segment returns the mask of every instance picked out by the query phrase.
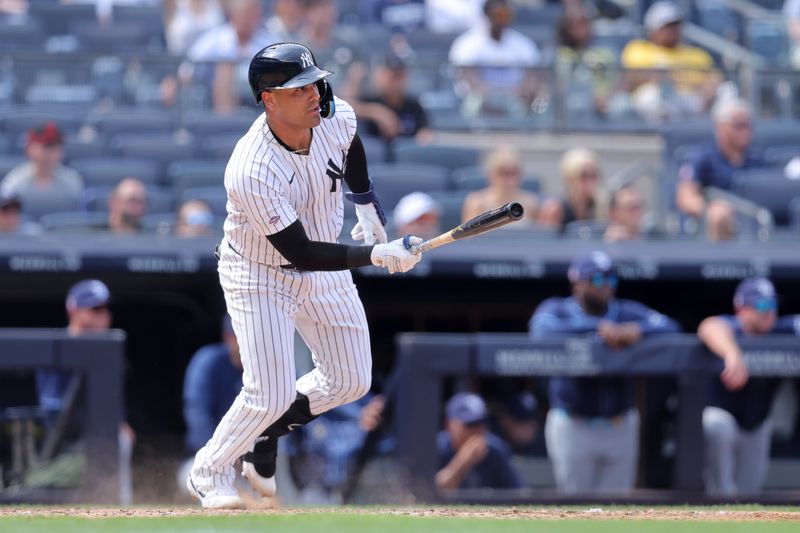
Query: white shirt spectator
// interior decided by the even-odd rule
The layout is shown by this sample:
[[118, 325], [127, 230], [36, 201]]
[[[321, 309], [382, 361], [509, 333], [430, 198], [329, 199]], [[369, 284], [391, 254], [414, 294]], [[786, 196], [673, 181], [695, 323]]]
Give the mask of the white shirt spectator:
[[188, 50], [187, 57], [193, 61], [238, 61], [244, 59], [248, 60], [263, 48], [278, 40], [270, 34], [265, 29], [261, 28], [256, 31], [248, 42], [240, 46], [236, 32], [232, 25], [227, 23], [221, 26], [209, 30], [199, 37], [195, 44]]
[[532, 40], [516, 30], [509, 28], [504, 28], [499, 41], [495, 40], [490, 36], [488, 24], [480, 24], [472, 29], [458, 36], [452, 45], [449, 54], [449, 61], [456, 66], [533, 67], [540, 63], [541, 55], [537, 46]]
[[[166, 38], [169, 52], [178, 56], [184, 54], [203, 33], [224, 23], [225, 19], [224, 14], [218, 0], [201, 0], [197, 2], [193, 0], [176, 0], [175, 11], [166, 28]], [[193, 3], [198, 3], [199, 10], [191, 8]]]
[[434, 33], [454, 33], [461, 32], [474, 27], [482, 21], [484, 17], [482, 9], [485, 0], [425, 0], [427, 26]]

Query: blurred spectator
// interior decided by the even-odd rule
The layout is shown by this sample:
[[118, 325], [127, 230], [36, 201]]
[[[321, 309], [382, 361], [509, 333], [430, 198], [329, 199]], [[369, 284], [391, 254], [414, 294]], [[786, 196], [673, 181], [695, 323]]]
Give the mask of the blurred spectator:
[[517, 488], [521, 486], [521, 480], [510, 463], [511, 454], [508, 445], [495, 435], [488, 432], [487, 425], [488, 413], [486, 405], [480, 396], [470, 393], [459, 393], [450, 398], [445, 407], [445, 429], [437, 435], [436, 443], [441, 467], [435, 477], [435, 485], [440, 489], [479, 488]]
[[788, 34], [790, 41], [790, 45], [789, 58], [791, 66], [796, 69], [800, 69], [800, 0], [785, 0], [783, 7], [783, 14], [786, 20]]
[[208, 204], [200, 200], [189, 200], [181, 205], [178, 211], [177, 222], [175, 229], [175, 235], [182, 237], [194, 237], [211, 235], [214, 231], [214, 215]]
[[77, 207], [83, 188], [83, 181], [78, 172], [61, 164], [64, 154], [62, 133], [53, 121], [28, 130], [25, 153], [29, 161], [11, 170], [5, 177], [0, 185], [5, 193], [17, 196], [23, 207], [37, 198], [48, 197], [63, 199], [72, 198]]
[[540, 222], [549, 225], [562, 228], [567, 224], [576, 220], [597, 220], [602, 218], [603, 192], [600, 185], [599, 158], [595, 152], [581, 148], [574, 148], [567, 151], [562, 157], [560, 167], [565, 194], [562, 199], [547, 199], [542, 204], [539, 217]]
[[[222, 342], [202, 346], [192, 357], [186, 370], [183, 385], [183, 415], [187, 430], [185, 438], [186, 450], [193, 456], [211, 437], [217, 425], [230, 406], [242, 387], [242, 366], [237, 338], [232, 326], [230, 317], [226, 314], [223, 320], [222, 335]], [[185, 477], [181, 477], [179, 486], [185, 486]]]
[[168, 50], [171, 54], [182, 56], [194, 44], [198, 37], [208, 30], [221, 25], [224, 21], [224, 14], [220, 0], [164, 0], [164, 5], [166, 36]]
[[731, 239], [735, 234], [735, 214], [732, 207], [728, 202], [719, 199], [707, 201], [704, 195], [704, 190], [707, 186], [729, 191], [735, 171], [763, 167], [767, 164], [750, 151], [752, 139], [752, 114], [750, 106], [746, 101], [735, 98], [729, 98], [718, 101], [711, 112], [715, 130], [715, 139], [700, 147], [690, 159], [679, 168], [676, 201], [679, 210], [697, 220], [705, 215], [707, 238], [714, 240]]
[[602, 114], [606, 112], [613, 87], [612, 70], [617, 61], [616, 53], [609, 48], [593, 45], [594, 36], [592, 22], [586, 9], [582, 3], [574, 3], [565, 8], [558, 27], [559, 45], [557, 59], [558, 75], [572, 84], [583, 83], [588, 85], [593, 98], [594, 109]]
[[[558, 489], [565, 493], [626, 492], [634, 488], [639, 445], [639, 416], [634, 406], [634, 381], [629, 378], [588, 378], [552, 377], [549, 386], [550, 409], [545, 423], [545, 438]], [[597, 337], [612, 350], [624, 349], [639, 342], [644, 337], [651, 334], [678, 332], [679, 328], [671, 319], [635, 301], [616, 299], [615, 294], [618, 279], [612, 261], [605, 253], [598, 251], [576, 258], [569, 267], [568, 277], [572, 285], [572, 296], [567, 298], [549, 298], [540, 304], [530, 320], [530, 336], [535, 340], [575, 335]]]
[[703, 425], [706, 442], [706, 488], [711, 494], [730, 495], [757, 495], [762, 489], [769, 462], [772, 427], [772, 421], [768, 415], [780, 380], [773, 378], [751, 378], [738, 339], [778, 333], [786, 333], [800, 336], [800, 315], [777, 317], [777, 298], [772, 283], [766, 278], [749, 278], [742, 281], [737, 288], [733, 300], [735, 315], [714, 316], [703, 320], [698, 329], [698, 336], [708, 349], [724, 361], [724, 369], [719, 378], [710, 383], [707, 407], [703, 411]]
[[237, 338], [233, 329], [230, 316], [225, 314], [222, 324], [222, 342], [205, 345], [198, 349], [192, 357], [186, 369], [183, 382], [183, 418], [186, 426], [185, 443], [187, 459], [181, 463], [176, 476], [179, 491], [186, 493], [186, 479], [193, 463], [194, 455], [211, 437], [218, 423], [229, 408], [242, 387], [242, 365]]
[[358, 91], [350, 90], [342, 92], [341, 88], [351, 83], [348, 79], [348, 75], [351, 65], [359, 63], [361, 59], [358, 54], [359, 44], [357, 34], [346, 32], [344, 28], [338, 26], [339, 13], [335, 0], [302, 0], [305, 6], [303, 23], [300, 29], [300, 42], [312, 50], [317, 65], [335, 74], [327, 78], [333, 87], [334, 92], [352, 94]]
[[[408, 94], [408, 69], [403, 60], [394, 54], [388, 54], [382, 63], [374, 69], [372, 80], [374, 91], [360, 99], [356, 94], [348, 100], [363, 123], [364, 132], [370, 135], [379, 136], [388, 142], [398, 137], [415, 137], [418, 142], [426, 142], [434, 135], [429, 128], [426, 113], [416, 98]], [[354, 68], [352, 85], [359, 85], [361, 81], [354, 79], [365, 74], [364, 68]]]
[[407, 31], [422, 27], [425, 23], [425, 0], [368, 0], [363, 3], [366, 4], [362, 9], [365, 13], [365, 22], [377, 22], [392, 30], [401, 31]]
[[189, 59], [196, 62], [211, 61], [228, 61], [237, 62], [241, 60], [249, 60], [261, 49], [274, 41], [264, 27], [263, 12], [260, 0], [229, 0], [226, 5], [227, 22], [204, 32], [188, 50]]
[[[112, 317], [109, 305], [111, 297], [108, 287], [101, 281], [94, 279], [87, 279], [74, 284], [68, 291], [65, 304], [68, 319], [67, 330], [68, 334], [75, 337], [110, 330]], [[47, 412], [50, 424], [56, 424], [62, 413], [68, 413], [72, 407], [66, 404], [75, 401], [75, 396], [69, 397], [68, 393], [74, 379], [81, 379], [71, 371], [60, 369], [39, 369], [36, 374], [37, 390], [41, 407]], [[121, 421], [118, 432], [119, 450], [119, 482], [120, 498], [124, 504], [132, 503], [132, 483], [130, 462], [136, 435], [127, 422]], [[55, 482], [61, 484], [64, 479], [54, 479], [65, 475], [65, 470], [57, 470], [51, 473]]]
[[539, 49], [532, 40], [510, 27], [513, 19], [513, 11], [508, 0], [487, 0], [483, 8], [486, 19], [457, 37], [450, 48], [449, 62], [459, 68], [458, 76], [466, 86], [464, 112], [470, 114], [482, 113], [511, 114], [527, 113], [539, 87], [534, 75], [525, 69], [537, 66], [541, 60]]
[[273, 14], [267, 18], [266, 25], [267, 31], [279, 42], [295, 42], [299, 41], [299, 33], [304, 17], [304, 5], [303, 0], [276, 0], [273, 6]]
[[23, 14], [28, 12], [29, 5], [27, 0], [0, 0], [0, 14], [18, 15]]
[[128, 5], [137, 6], [158, 7], [163, 0], [61, 0], [61, 3], [70, 4], [91, 4], [95, 5], [96, 11], [96, 15], [99, 21], [103, 23], [107, 23], [111, 21], [113, 8], [114, 5]]
[[113, 191], [109, 199], [109, 207], [108, 230], [115, 233], [135, 233], [141, 230], [141, 219], [147, 213], [148, 201], [146, 186], [136, 178], [127, 177], [120, 181]]
[[631, 185], [626, 185], [615, 191], [611, 196], [608, 215], [609, 223], [604, 234], [604, 241], [613, 242], [629, 240], [636, 240], [645, 237], [643, 230], [643, 217], [645, 213], [645, 201], [640, 191]]
[[397, 235], [401, 237], [408, 235], [415, 235], [425, 239], [433, 238], [442, 232], [440, 223], [441, 207], [431, 196], [423, 192], [413, 192], [401, 198], [393, 211], [393, 217]]
[[425, 0], [426, 14], [425, 18], [429, 29], [436, 33], [456, 33], [465, 31], [479, 24], [482, 19], [482, 10], [485, 0]]
[[636, 39], [628, 43], [623, 50], [621, 59], [623, 68], [638, 70], [665, 70], [670, 72], [627, 73], [634, 106], [641, 115], [652, 121], [658, 121], [664, 118], [700, 113], [710, 107], [720, 81], [718, 74], [712, 71], [714, 65], [712, 57], [703, 49], [681, 44], [681, 29], [684, 16], [677, 4], [667, 1], [659, 1], [650, 6], [644, 17], [644, 23], [648, 36], [647, 40]]
[[484, 166], [488, 184], [486, 188], [469, 193], [465, 198], [462, 211], [462, 221], [466, 221], [481, 213], [513, 201], [521, 203], [524, 209], [524, 220], [531, 223], [536, 222], [539, 206], [539, 200], [536, 194], [522, 189], [522, 171], [519, 153], [511, 148], [501, 147], [490, 152], [485, 159]]
[[229, 0], [226, 5], [227, 22], [203, 33], [189, 49], [187, 53], [188, 58], [195, 63], [192, 79], [194, 83], [208, 83], [212, 88], [213, 110], [218, 113], [226, 113], [238, 108], [242, 101], [248, 101], [252, 98], [247, 79], [247, 66], [252, 57], [265, 46], [278, 40], [268, 33], [264, 25], [262, 4], [260, 0]]
[[22, 235], [35, 235], [41, 233], [41, 227], [34, 223], [23, 220], [21, 216], [21, 203], [18, 197], [12, 193], [8, 193], [4, 190], [0, 188], [0, 235], [9, 235], [13, 234]]

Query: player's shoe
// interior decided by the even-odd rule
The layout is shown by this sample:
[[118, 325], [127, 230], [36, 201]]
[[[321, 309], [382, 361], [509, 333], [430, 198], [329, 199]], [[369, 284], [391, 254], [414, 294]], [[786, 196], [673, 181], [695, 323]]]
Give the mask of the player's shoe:
[[258, 493], [265, 497], [270, 498], [276, 495], [277, 489], [274, 476], [268, 477], [261, 476], [256, 470], [252, 462], [242, 461], [242, 475]]
[[202, 490], [197, 487], [190, 473], [187, 477], [187, 488], [191, 496], [200, 501], [202, 507], [208, 509], [245, 509], [246, 505], [244, 501], [233, 487], [214, 487], [207, 490]]

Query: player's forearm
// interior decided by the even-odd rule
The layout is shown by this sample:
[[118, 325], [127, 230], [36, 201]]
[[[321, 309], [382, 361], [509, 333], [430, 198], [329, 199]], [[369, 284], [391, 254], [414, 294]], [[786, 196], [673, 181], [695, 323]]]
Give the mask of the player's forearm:
[[450, 490], [457, 489], [472, 468], [472, 465], [462, 460], [456, 455], [449, 463], [436, 474], [435, 481], [437, 488]]
[[698, 337], [714, 354], [723, 359], [741, 356], [741, 350], [730, 327], [722, 320], [716, 317], [711, 317], [704, 320], [700, 325], [698, 329]]
[[276, 249], [294, 268], [313, 271], [334, 271], [355, 268], [372, 264], [371, 258], [372, 246], [351, 246], [334, 243], [321, 242], [309, 240], [299, 219], [283, 230], [268, 237], [269, 241]]

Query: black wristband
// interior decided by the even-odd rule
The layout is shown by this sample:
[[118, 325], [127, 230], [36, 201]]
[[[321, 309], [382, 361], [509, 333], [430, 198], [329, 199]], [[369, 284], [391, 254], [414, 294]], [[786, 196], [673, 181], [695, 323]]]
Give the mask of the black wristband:
[[347, 251], [347, 265], [349, 269], [372, 265], [371, 254], [374, 246], [350, 246]]

